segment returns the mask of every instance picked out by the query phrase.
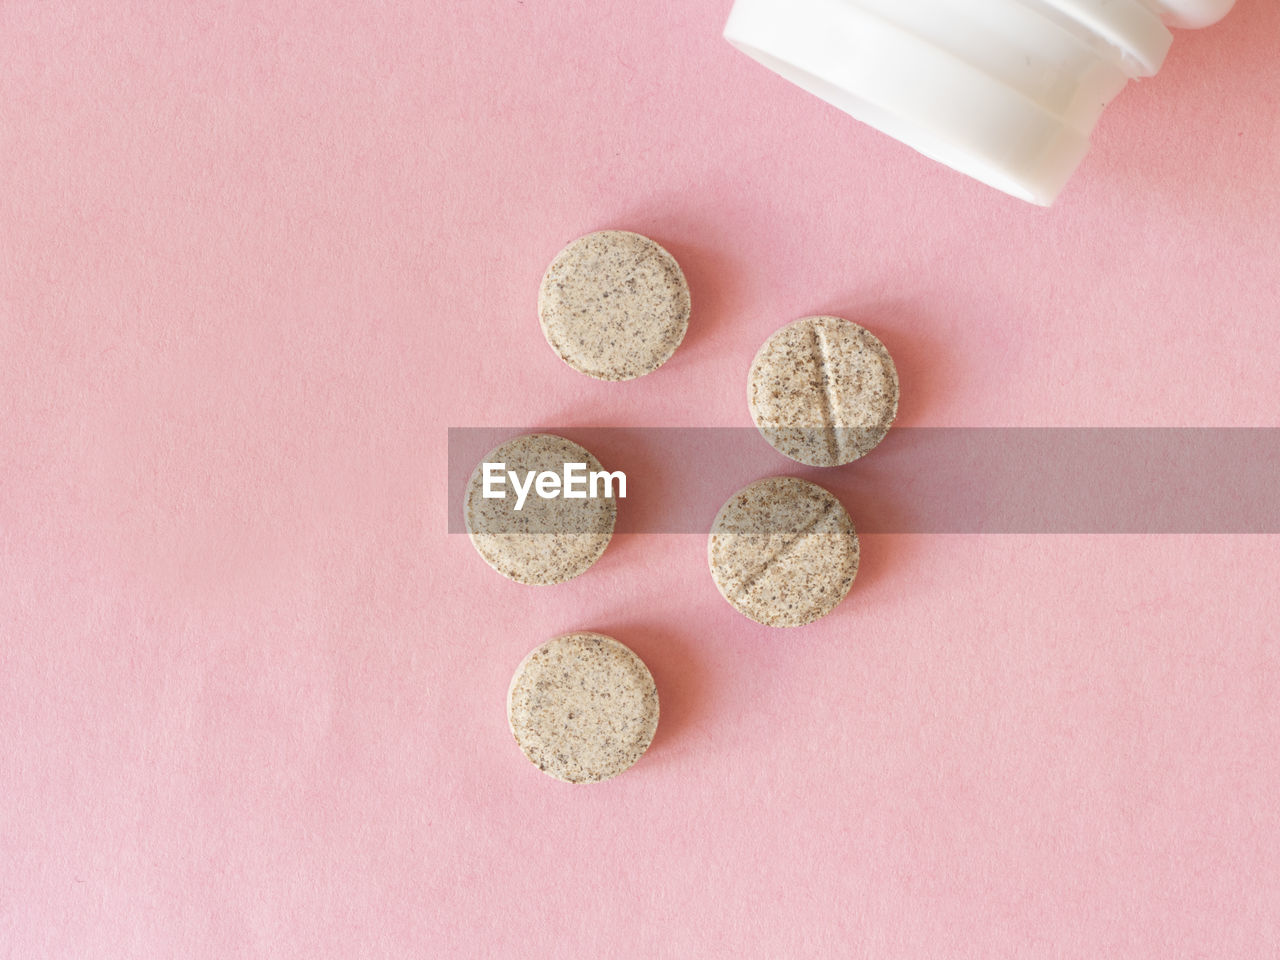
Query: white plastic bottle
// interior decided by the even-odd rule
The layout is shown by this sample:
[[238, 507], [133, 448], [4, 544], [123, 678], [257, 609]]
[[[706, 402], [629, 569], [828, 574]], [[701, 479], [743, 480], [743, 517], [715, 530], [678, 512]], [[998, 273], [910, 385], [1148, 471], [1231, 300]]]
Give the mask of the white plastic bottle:
[[1168, 27], [1204, 27], [1227, 14], [1236, 0], [736, 0], [725, 30], [726, 39], [761, 63], [862, 121], [953, 168], [1016, 197], [1046, 206], [1052, 203], [1087, 152], [1090, 136], [1104, 108], [1130, 79], [1153, 76], [1161, 66], [1173, 39]]

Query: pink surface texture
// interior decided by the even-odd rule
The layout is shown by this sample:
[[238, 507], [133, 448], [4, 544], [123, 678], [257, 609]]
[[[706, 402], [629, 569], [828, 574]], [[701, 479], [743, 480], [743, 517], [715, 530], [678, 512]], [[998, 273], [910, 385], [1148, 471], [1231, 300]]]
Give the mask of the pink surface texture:
[[[1128, 90], [1107, 112], [1090, 158], [1055, 209], [1036, 209], [969, 181], [852, 121], [738, 54], [719, 37], [730, 0], [368, 0], [169, 3], [7, 0], [0, 21], [0, 958], [51, 958], [1271, 958], [1280, 955], [1280, 614], [1278, 537], [868, 535], [854, 592], [828, 621], [791, 633], [751, 625], [717, 595], [701, 535], [624, 534], [586, 576], [542, 590], [503, 581], [447, 523], [447, 427], [751, 426], [744, 395], [749, 360], [769, 332], [807, 313], [838, 313], [871, 327], [898, 359], [904, 426], [1280, 426], [1280, 5], [1246, 0], [1217, 28], [1179, 35], [1163, 73]], [[542, 340], [534, 306], [542, 269], [570, 238], [607, 226], [645, 232], [669, 247], [686, 269], [695, 304], [687, 342], [658, 373], [624, 385], [594, 382], [564, 367]], [[660, 687], [663, 720], [650, 754], [616, 781], [577, 789], [543, 777], [511, 742], [503, 704], [512, 669], [540, 641], [575, 628], [612, 633], [646, 659]], [[787, 469], [761, 441], [760, 476]]]

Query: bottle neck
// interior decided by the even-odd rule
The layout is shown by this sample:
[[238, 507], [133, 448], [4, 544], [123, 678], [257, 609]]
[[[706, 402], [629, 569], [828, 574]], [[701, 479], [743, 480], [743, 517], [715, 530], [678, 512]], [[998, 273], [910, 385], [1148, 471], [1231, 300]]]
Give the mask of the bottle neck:
[[1070, 32], [1082, 42], [1088, 44], [1100, 57], [1113, 63], [1131, 78], [1152, 76], [1160, 69], [1172, 43], [1172, 35], [1164, 22], [1154, 0], [1019, 0], [1023, 5]]
[[1089, 138], [1104, 108], [1131, 79], [1153, 75], [1161, 67], [1173, 38], [1161, 15], [1225, 12], [1233, 0], [736, 0], [724, 35], [740, 49], [798, 85], [930, 157], [1012, 195], [1044, 206], [1051, 203], [1087, 152]]
[[1219, 21], [1232, 9], [1237, 0], [1143, 0], [1171, 27], [1196, 29], [1209, 26]]

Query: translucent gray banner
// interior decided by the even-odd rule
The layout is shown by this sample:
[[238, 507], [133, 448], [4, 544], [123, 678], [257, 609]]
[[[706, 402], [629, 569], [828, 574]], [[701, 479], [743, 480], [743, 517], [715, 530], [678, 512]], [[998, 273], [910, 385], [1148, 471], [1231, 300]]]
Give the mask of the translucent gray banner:
[[837, 468], [809, 468], [779, 455], [754, 428], [450, 428], [448, 438], [449, 498], [448, 531], [464, 533], [467, 483], [487, 453], [508, 440], [526, 433], [552, 433], [582, 444], [609, 470], [626, 473], [626, 498], [618, 501], [617, 533], [706, 533], [724, 501], [746, 484], [766, 476], [793, 475], [821, 484], [841, 499], [862, 533], [1094, 533], [1117, 534], [1220, 533], [1280, 534], [1280, 428], [895, 428], [880, 446], [859, 461]]

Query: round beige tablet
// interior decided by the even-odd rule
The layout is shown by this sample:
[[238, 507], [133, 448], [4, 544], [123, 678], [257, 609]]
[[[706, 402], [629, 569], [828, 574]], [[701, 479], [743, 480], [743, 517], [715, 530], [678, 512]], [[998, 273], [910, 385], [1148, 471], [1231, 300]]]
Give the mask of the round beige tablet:
[[852, 522], [840, 501], [819, 485], [794, 477], [776, 477], [757, 481], [734, 494], [720, 510], [714, 522], [709, 542], [709, 560], [713, 578], [722, 595], [741, 613], [760, 624], [778, 627], [804, 626], [829, 614], [849, 592], [859, 566], [859, 542]]
[[555, 352], [575, 370], [605, 381], [627, 381], [654, 371], [672, 355], [686, 334], [691, 307], [690, 294], [684, 275], [673, 257], [656, 242], [632, 232], [604, 231], [586, 235], [567, 246], [550, 265], [541, 284], [538, 307], [543, 333]]
[[657, 691], [650, 672], [640, 658], [620, 642], [598, 633], [573, 633], [555, 638], [532, 651], [516, 669], [508, 694], [509, 726], [521, 750], [541, 771], [568, 783], [589, 783], [611, 778], [631, 767], [647, 750], [656, 732], [659, 710]]
[[864, 456], [885, 437], [898, 412], [899, 383], [895, 365], [883, 344], [867, 330], [840, 317], [820, 316], [801, 319], [782, 328], [766, 341], [753, 360], [748, 382], [748, 400], [753, 421], [769, 443], [785, 456], [811, 466], [839, 466]]
[[[571, 465], [572, 491], [591, 490], [590, 473], [605, 473], [599, 461], [587, 449], [562, 437], [548, 434], [532, 434], [513, 439], [491, 451], [474, 470], [465, 492], [465, 525], [474, 547], [491, 567], [510, 579], [528, 585], [558, 584], [583, 574], [601, 556], [611, 540], [615, 522], [617, 486], [607, 486], [603, 476], [594, 485], [595, 497], [564, 497], [566, 468]], [[545, 473], [559, 476], [559, 483], [544, 482], [540, 492], [538, 476]], [[554, 496], [539, 495], [554, 490]]]

